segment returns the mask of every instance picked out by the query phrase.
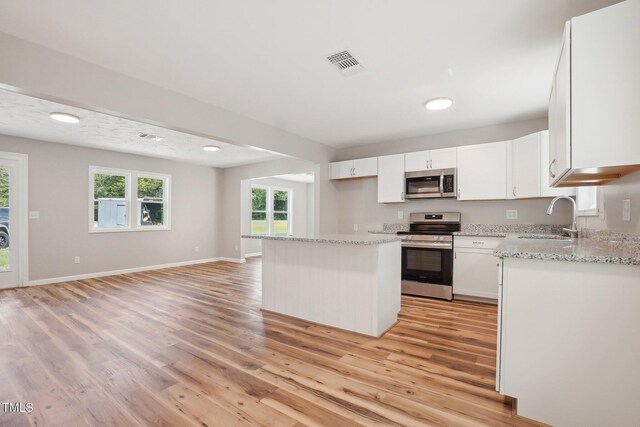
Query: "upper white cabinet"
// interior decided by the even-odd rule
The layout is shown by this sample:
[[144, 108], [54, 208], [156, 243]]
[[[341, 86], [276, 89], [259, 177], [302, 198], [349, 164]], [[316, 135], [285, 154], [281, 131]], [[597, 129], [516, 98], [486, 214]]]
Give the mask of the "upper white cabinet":
[[404, 177], [405, 169], [405, 154], [398, 154], [396, 155], [391, 155], [378, 157], [378, 203], [384, 203], [401, 202], [405, 201], [404, 196], [404, 187], [405, 181]]
[[378, 163], [378, 157], [372, 157], [370, 158], [360, 159], [336, 162], [331, 163], [331, 179], [345, 179], [367, 177], [377, 175]]
[[625, 1], [609, 7], [574, 18], [566, 24], [562, 48], [554, 78], [549, 104], [550, 154], [549, 164], [551, 181], [554, 186], [571, 186], [578, 183], [604, 184], [622, 175], [640, 168], [640, 122], [637, 118], [640, 110], [640, 27], [638, 23], [640, 15], [640, 1]]
[[559, 195], [575, 195], [574, 188], [549, 188], [549, 177], [548, 166], [549, 146], [548, 131], [542, 131], [510, 141], [510, 150], [508, 150], [508, 179], [507, 198], [516, 199], [542, 197], [551, 197]]
[[507, 173], [507, 141], [498, 142], [457, 147], [457, 158], [458, 200], [473, 200], [506, 199]]
[[405, 171], [408, 172], [420, 171], [432, 169], [441, 169], [456, 168], [457, 164], [457, 151], [455, 147], [449, 148], [415, 152], [405, 154]]

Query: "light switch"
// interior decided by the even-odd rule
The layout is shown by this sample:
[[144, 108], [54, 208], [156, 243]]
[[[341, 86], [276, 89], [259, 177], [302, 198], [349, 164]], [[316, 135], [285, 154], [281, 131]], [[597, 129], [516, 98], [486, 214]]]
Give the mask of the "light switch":
[[29, 211], [29, 219], [38, 219], [40, 218], [40, 214], [39, 211]]
[[630, 211], [631, 207], [631, 200], [629, 199], [624, 199], [622, 202], [622, 220], [625, 221], [630, 221], [631, 219]]
[[397, 217], [400, 221], [401, 220], [404, 218], [404, 212], [400, 210], [398, 211], [397, 212]]
[[359, 227], [358, 224], [354, 224], [353, 226], [353, 230], [356, 231], [358, 231]]

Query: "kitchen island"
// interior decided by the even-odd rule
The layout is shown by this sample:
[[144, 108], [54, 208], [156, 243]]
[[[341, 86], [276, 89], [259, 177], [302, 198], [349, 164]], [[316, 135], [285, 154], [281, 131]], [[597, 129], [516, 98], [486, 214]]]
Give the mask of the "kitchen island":
[[400, 307], [401, 256], [400, 239], [394, 235], [381, 236], [365, 235], [322, 235], [314, 237], [262, 236], [243, 235], [242, 238], [262, 239], [262, 309], [273, 312], [378, 338], [395, 324]]

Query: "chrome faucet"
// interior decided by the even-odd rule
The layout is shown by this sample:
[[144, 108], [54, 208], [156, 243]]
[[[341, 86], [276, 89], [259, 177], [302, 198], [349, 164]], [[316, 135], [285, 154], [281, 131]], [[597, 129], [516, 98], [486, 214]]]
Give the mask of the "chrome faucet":
[[546, 212], [547, 215], [551, 215], [553, 211], [554, 206], [557, 201], [561, 199], [567, 199], [572, 202], [573, 212], [573, 220], [571, 229], [565, 228], [562, 229], [563, 232], [574, 238], [578, 238], [578, 234], [576, 218], [576, 212], [577, 208], [576, 203], [574, 199], [568, 196], [561, 195], [554, 198], [551, 202]]

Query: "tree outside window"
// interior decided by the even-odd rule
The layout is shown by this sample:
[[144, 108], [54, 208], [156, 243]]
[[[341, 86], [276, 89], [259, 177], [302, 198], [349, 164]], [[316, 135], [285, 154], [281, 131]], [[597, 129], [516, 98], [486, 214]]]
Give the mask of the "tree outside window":
[[262, 186], [252, 185], [252, 210], [251, 235], [278, 235], [285, 236], [291, 234], [291, 190], [274, 188]]

